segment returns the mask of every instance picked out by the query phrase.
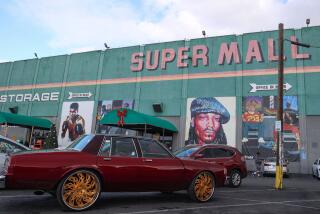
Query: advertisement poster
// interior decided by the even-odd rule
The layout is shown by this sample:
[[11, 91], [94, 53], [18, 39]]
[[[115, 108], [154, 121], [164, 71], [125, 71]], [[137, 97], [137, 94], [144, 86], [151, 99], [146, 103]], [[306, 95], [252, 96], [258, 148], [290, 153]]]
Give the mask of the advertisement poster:
[[186, 119], [186, 125], [185, 144], [223, 144], [235, 147], [236, 133], [236, 97], [200, 97], [198, 98], [188, 98], [187, 102]]
[[[275, 124], [278, 105], [277, 96], [249, 96], [243, 98], [242, 129], [242, 152], [246, 155], [258, 159], [264, 159], [268, 157], [275, 157], [276, 148], [277, 134], [275, 131]], [[300, 161], [300, 152], [304, 148], [300, 139], [299, 120], [299, 113], [297, 96], [284, 96], [283, 101], [283, 154], [285, 159], [289, 161]]]
[[103, 100], [105, 101], [100, 101], [98, 102], [96, 120], [96, 132], [99, 133], [104, 133], [102, 134], [110, 133], [111, 135], [111, 132], [117, 134], [121, 134], [121, 130], [123, 130], [116, 127], [112, 127], [100, 124], [100, 121], [104, 115], [105, 115], [112, 110], [122, 108], [133, 109], [134, 107], [134, 100]]
[[64, 102], [62, 107], [61, 120], [59, 128], [58, 144], [60, 148], [64, 148], [68, 146], [73, 141], [83, 134], [87, 133], [91, 133], [92, 118], [94, 103], [94, 101], [81, 101], [77, 102]]

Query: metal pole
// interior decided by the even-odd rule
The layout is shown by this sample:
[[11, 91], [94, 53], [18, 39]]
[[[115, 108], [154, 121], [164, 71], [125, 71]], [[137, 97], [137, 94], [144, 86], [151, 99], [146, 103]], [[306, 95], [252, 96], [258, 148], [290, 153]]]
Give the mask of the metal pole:
[[278, 103], [277, 120], [280, 121], [281, 127], [280, 132], [278, 129], [277, 136], [276, 159], [276, 173], [275, 188], [278, 189], [282, 189], [282, 182], [283, 178], [282, 169], [282, 164], [280, 164], [280, 148], [282, 139], [283, 121], [283, 69], [284, 71], [283, 62], [284, 51], [283, 42], [283, 25], [281, 22], [279, 25], [279, 34], [278, 49], [279, 53], [278, 74]]
[[164, 137], [165, 129], [163, 127], [162, 139], [162, 143], [164, 143]]
[[32, 135], [34, 131], [34, 126], [32, 126], [32, 127], [29, 138], [29, 148], [31, 146], [32, 140]]

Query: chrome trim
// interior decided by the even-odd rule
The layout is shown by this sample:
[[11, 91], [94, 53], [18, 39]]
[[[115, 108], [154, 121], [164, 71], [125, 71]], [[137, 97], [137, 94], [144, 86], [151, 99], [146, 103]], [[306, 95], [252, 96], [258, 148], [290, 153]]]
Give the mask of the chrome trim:
[[0, 189], [5, 189], [5, 178], [7, 178], [3, 175], [0, 175]]

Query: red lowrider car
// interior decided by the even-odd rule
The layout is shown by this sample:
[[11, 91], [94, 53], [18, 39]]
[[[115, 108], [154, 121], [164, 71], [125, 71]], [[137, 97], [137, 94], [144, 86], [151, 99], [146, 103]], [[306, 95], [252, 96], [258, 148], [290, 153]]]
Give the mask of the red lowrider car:
[[222, 166], [218, 164], [210, 164], [205, 162], [194, 160], [182, 160], [171, 154], [168, 150], [155, 140], [147, 138], [137, 137], [101, 135], [92, 135], [86, 135], [77, 140], [64, 150], [33, 151], [20, 153], [11, 155], [6, 161], [4, 175], [0, 175], [0, 188], [15, 189], [39, 189], [50, 193], [56, 196], [61, 206], [65, 209], [80, 211], [88, 208], [95, 204], [101, 192], [124, 191], [150, 191], [171, 192], [181, 190], [187, 190], [190, 197], [195, 200], [201, 202], [209, 201], [213, 196], [216, 186], [220, 186], [224, 184], [226, 173], [226, 169]]

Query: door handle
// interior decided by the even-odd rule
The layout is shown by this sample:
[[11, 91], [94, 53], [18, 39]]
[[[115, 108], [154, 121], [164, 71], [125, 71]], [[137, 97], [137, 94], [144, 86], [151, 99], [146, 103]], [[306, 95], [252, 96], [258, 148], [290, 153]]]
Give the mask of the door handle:
[[104, 157], [104, 161], [111, 161], [111, 158], [109, 157]]
[[144, 159], [144, 162], [152, 162], [152, 159]]

